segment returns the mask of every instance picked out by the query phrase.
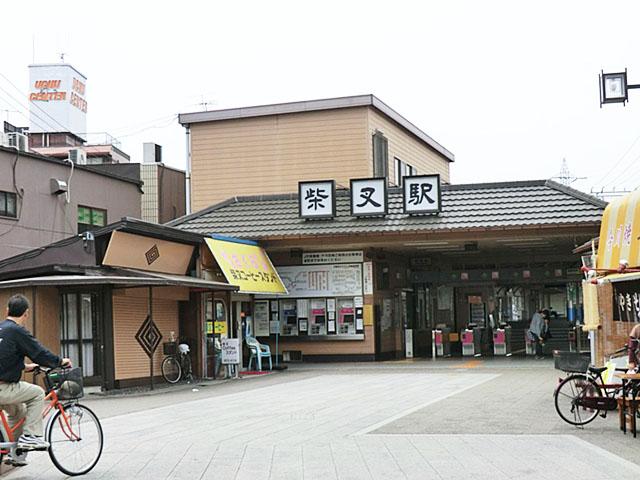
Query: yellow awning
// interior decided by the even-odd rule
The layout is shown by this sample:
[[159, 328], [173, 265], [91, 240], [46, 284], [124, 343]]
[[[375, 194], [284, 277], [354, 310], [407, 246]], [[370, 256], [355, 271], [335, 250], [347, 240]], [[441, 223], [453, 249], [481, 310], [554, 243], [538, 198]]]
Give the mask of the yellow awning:
[[626, 260], [631, 267], [640, 266], [640, 222], [640, 189], [612, 202], [606, 208], [602, 220], [599, 239], [599, 248], [597, 258], [597, 269], [618, 269], [621, 260]]
[[621, 273], [611, 274], [606, 276], [602, 278], [602, 281], [614, 283], [625, 281], [637, 280], [640, 279], [640, 272], [634, 272], [632, 273]]
[[256, 245], [216, 239], [206, 238], [206, 242], [229, 283], [240, 287], [240, 293], [279, 294], [284, 294], [288, 293], [265, 251], [260, 247]]

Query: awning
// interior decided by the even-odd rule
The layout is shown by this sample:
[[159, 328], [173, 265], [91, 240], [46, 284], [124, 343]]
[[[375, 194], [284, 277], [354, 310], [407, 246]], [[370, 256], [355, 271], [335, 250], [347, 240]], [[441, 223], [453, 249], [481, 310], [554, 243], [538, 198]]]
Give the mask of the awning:
[[605, 282], [617, 283], [618, 282], [637, 280], [640, 279], [640, 272], [635, 272], [633, 273], [621, 273], [611, 274], [604, 277], [601, 280]]
[[135, 275], [133, 273], [129, 276], [121, 275], [55, 275], [25, 278], [0, 282], [0, 290], [7, 289], [40, 286], [52, 286], [57, 287], [81, 285], [85, 286], [108, 285], [120, 287], [154, 287], [175, 286], [213, 290], [237, 291], [237, 286], [219, 282], [209, 281], [192, 277], [184, 276], [156, 274], [150, 275]]
[[621, 260], [626, 260], [631, 267], [640, 266], [640, 189], [612, 202], [606, 208], [602, 220], [599, 239], [599, 249], [597, 259], [597, 268], [615, 270], [619, 267]]
[[274, 294], [287, 294], [287, 290], [284, 286], [278, 274], [265, 251], [255, 243], [226, 240], [219, 238], [205, 238], [206, 242], [215, 259], [226, 278], [228, 282], [239, 286], [241, 293]]

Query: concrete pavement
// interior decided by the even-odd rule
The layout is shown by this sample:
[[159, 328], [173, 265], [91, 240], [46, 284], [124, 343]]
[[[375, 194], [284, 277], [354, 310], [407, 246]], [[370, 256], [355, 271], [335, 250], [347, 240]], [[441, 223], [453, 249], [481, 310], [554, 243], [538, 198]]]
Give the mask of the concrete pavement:
[[[102, 419], [106, 442], [102, 460], [86, 478], [117, 479], [131, 478], [218, 479], [270, 478], [277, 479], [378, 478], [455, 479], [551, 479], [578, 476], [582, 478], [638, 478], [640, 467], [634, 463], [640, 440], [619, 433], [615, 419], [599, 419], [581, 431], [563, 423], [554, 412], [551, 396], [557, 375], [548, 362], [514, 361], [391, 362], [380, 364], [303, 365], [277, 375], [176, 392], [138, 397], [85, 399]], [[52, 465], [46, 454], [31, 454], [31, 465], [18, 469], [2, 468], [7, 479], [33, 478], [52, 479], [65, 478]]]

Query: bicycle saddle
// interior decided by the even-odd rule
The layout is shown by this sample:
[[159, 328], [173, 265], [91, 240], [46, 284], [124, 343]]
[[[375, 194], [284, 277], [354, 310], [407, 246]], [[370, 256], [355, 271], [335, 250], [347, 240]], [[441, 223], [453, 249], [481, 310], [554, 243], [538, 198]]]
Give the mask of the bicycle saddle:
[[595, 374], [598, 374], [603, 372], [607, 370], [607, 367], [594, 367], [590, 366], [589, 369], [589, 371]]

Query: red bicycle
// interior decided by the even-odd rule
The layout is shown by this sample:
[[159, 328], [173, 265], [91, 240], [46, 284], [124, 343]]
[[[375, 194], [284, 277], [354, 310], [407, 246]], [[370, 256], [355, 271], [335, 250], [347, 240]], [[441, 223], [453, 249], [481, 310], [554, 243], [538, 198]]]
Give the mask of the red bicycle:
[[[78, 399], [83, 396], [82, 372], [80, 368], [62, 369], [47, 369], [39, 366], [34, 372], [35, 376], [44, 373], [44, 381], [47, 393], [45, 399], [47, 403], [43, 412], [43, 418], [48, 418], [45, 429], [45, 440], [50, 443], [48, 453], [55, 466], [62, 472], [71, 476], [86, 474], [96, 465], [100, 458], [103, 447], [103, 431], [97, 416], [87, 407], [78, 403]], [[25, 419], [21, 419], [13, 426], [9, 425], [4, 411], [0, 411], [0, 421], [4, 430], [0, 434], [0, 463], [4, 454], [11, 454], [12, 459], [25, 459], [27, 452], [17, 448], [16, 433], [24, 423]]]

